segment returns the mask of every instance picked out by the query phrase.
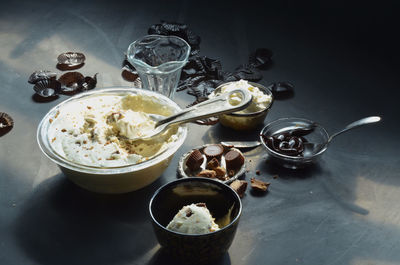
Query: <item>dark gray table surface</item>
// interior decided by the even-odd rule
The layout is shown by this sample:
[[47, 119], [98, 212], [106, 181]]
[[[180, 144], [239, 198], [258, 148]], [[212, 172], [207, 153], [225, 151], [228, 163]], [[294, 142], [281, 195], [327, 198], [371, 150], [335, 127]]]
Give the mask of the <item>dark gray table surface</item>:
[[[115, 196], [95, 194], [84, 190], [71, 183], [60, 171], [58, 167], [42, 154], [36, 142], [36, 129], [39, 122], [49, 109], [69, 97], [63, 96], [53, 102], [39, 103], [32, 100], [33, 90], [27, 79], [34, 70], [41, 69], [60, 71], [55, 68], [57, 55], [67, 51], [81, 51], [88, 57], [85, 66], [79, 70], [86, 75], [99, 73], [97, 87], [133, 86], [121, 77], [121, 64], [128, 44], [147, 33], [147, 28], [162, 19], [187, 23], [192, 30], [202, 38], [201, 54], [220, 60], [227, 71], [247, 62], [249, 53], [259, 47], [267, 47], [274, 52], [274, 65], [263, 72], [262, 84], [279, 81], [289, 81], [296, 85], [294, 98], [275, 102], [265, 122], [284, 117], [303, 117], [318, 121], [332, 132], [361, 117], [380, 114], [384, 119], [380, 124], [352, 131], [336, 138], [317, 166], [308, 169], [295, 171], [281, 169], [268, 162], [261, 147], [245, 153], [249, 171], [244, 179], [250, 180], [257, 170], [261, 171], [260, 179], [271, 183], [268, 193], [260, 197], [248, 191], [243, 199], [243, 213], [235, 239], [228, 253], [221, 259], [220, 264], [340, 264], [351, 265], [380, 264], [389, 265], [400, 264], [400, 200], [399, 81], [398, 3], [385, 1], [373, 3], [359, 2], [277, 1], [260, 5], [252, 1], [224, 4], [199, 1], [80, 1], [66, 0], [57, 2], [43, 1], [26, 1], [2, 2], [0, 13], [0, 112], [8, 112], [16, 122], [13, 130], [0, 138], [0, 264], [167, 264], [170, 258], [162, 252], [153, 233], [147, 208], [150, 197], [158, 187], [176, 178], [175, 170], [180, 156], [195, 146], [227, 140], [257, 140], [259, 130], [239, 134], [219, 125], [210, 127], [190, 124], [188, 137], [165, 172], [156, 182], [139, 191]], [[184, 92], [178, 92], [176, 101], [183, 107], [195, 99]]]

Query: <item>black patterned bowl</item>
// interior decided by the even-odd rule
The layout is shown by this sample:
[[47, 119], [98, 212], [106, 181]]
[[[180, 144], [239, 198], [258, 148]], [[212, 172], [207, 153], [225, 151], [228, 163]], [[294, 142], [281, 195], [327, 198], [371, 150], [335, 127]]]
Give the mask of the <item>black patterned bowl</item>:
[[[166, 184], [157, 190], [150, 201], [149, 209], [155, 234], [160, 244], [164, 249], [168, 253], [175, 258], [186, 263], [198, 263], [203, 264], [212, 262], [222, 256], [229, 248], [234, 238], [237, 228], [242, 209], [241, 201], [236, 192], [227, 185], [215, 180], [197, 177], [195, 178], [183, 178]], [[166, 227], [176, 214], [183, 206], [200, 202], [205, 203], [221, 230], [205, 234], [185, 234], [169, 230]]]

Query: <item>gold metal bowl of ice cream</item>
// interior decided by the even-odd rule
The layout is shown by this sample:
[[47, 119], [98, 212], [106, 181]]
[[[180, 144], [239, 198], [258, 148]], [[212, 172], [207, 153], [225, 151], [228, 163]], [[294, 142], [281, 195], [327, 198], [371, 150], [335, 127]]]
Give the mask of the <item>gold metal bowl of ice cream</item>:
[[213, 264], [213, 262], [227, 252], [234, 238], [238, 225], [242, 209], [242, 204], [240, 199], [236, 192], [227, 185], [219, 181], [207, 178], [197, 177], [192, 178], [183, 178], [166, 184], [157, 190], [150, 201], [149, 210], [153, 226], [157, 239], [166, 252], [186, 264]]
[[154, 128], [154, 121], [149, 118], [150, 114], [169, 116], [182, 110], [177, 104], [168, 98], [155, 92], [132, 88], [106, 88], [77, 95], [61, 103], [53, 108], [47, 113], [38, 126], [37, 135], [38, 144], [45, 155], [59, 166], [63, 173], [75, 183], [80, 186], [91, 191], [102, 193], [123, 193], [136, 190], [148, 185], [157, 179], [168, 166], [174, 154], [183, 143], [187, 134], [187, 129], [185, 125], [173, 126], [161, 134], [149, 140], [132, 140]]
[[[235, 89], [241, 88], [246, 89], [251, 93], [252, 97], [252, 101], [250, 105], [245, 109], [238, 112], [234, 112], [229, 114], [224, 114], [219, 116], [219, 120], [222, 125], [232, 128], [236, 130], [249, 130], [253, 129], [264, 122], [268, 112], [272, 105], [274, 99], [271, 91], [267, 88], [260, 84], [243, 80], [238, 81], [230, 82], [222, 84], [215, 89], [209, 96], [210, 99], [220, 94], [231, 91]], [[233, 96], [231, 99], [233, 104], [236, 101], [241, 101]]]

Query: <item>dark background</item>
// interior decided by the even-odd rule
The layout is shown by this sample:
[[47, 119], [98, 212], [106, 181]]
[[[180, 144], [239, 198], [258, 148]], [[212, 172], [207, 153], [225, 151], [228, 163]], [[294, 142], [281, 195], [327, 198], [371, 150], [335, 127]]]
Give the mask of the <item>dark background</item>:
[[[302, 117], [318, 121], [331, 133], [364, 116], [381, 115], [384, 120], [379, 124], [352, 131], [335, 139], [319, 164], [308, 169], [295, 171], [281, 169], [266, 160], [264, 150], [260, 147], [246, 153], [248, 169], [247, 181], [260, 169], [260, 179], [271, 182], [269, 193], [260, 197], [248, 191], [242, 201], [244, 208], [236, 237], [228, 253], [221, 259], [220, 264], [381, 264], [385, 265], [400, 264], [400, 217], [399, 100], [399, 4], [395, 1], [266, 1], [261, 4], [255, 1], [228, 2], [206, 1], [67, 1], [2, 1], [0, 12], [0, 112], [8, 112], [15, 121], [13, 130], [0, 138], [0, 264], [164, 264], [172, 261], [160, 249], [152, 230], [147, 208], [150, 197], [159, 186], [176, 178], [175, 170], [180, 156], [195, 146], [227, 140], [257, 140], [259, 130], [238, 133], [217, 125], [212, 127], [189, 125], [190, 134], [165, 173], [153, 184], [139, 191], [113, 196], [90, 193], [77, 187], [64, 176], [55, 164], [42, 155], [36, 141], [36, 126], [49, 109], [69, 97], [64, 95], [55, 101], [40, 103], [33, 100], [33, 90], [27, 79], [34, 70], [46, 69], [61, 72], [55, 68], [57, 55], [67, 51], [81, 51], [87, 56], [86, 64], [80, 71], [86, 75], [99, 73], [97, 87], [133, 86], [121, 77], [121, 64], [128, 44], [146, 33], [149, 26], [163, 20], [187, 23], [191, 29], [202, 38], [201, 54], [220, 60], [224, 69], [231, 71], [239, 65], [247, 62], [249, 54], [257, 48], [266, 47], [274, 52], [274, 65], [263, 72], [262, 84], [288, 80], [296, 86], [294, 98], [275, 102], [265, 122], [284, 117]], [[176, 94], [176, 101], [183, 107], [195, 99], [184, 92]]]

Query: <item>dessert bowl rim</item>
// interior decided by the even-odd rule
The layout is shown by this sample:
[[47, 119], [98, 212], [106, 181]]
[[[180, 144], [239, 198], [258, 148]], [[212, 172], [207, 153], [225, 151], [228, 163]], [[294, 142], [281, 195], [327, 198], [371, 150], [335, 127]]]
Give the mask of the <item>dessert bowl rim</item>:
[[[149, 205], [149, 211], [152, 221], [159, 227], [165, 231], [169, 233], [175, 234], [180, 236], [192, 238], [199, 237], [207, 237], [214, 234], [221, 233], [233, 225], [238, 221], [241, 216], [242, 212], [242, 203], [240, 198], [238, 194], [228, 185], [222, 182], [215, 180], [207, 178], [201, 177], [189, 177], [187, 178], [181, 178], [167, 183], [162, 186], [156, 190], [150, 200]], [[157, 196], [162, 190], [167, 189], [181, 182], [192, 182], [196, 181], [212, 183], [218, 186], [223, 187], [231, 192], [238, 202], [239, 204], [239, 208], [238, 212], [233, 219], [229, 224], [223, 227], [218, 230], [208, 233], [202, 234], [188, 234], [175, 231], [168, 229], [157, 221], [153, 214], [152, 207], [154, 201]]]
[[[47, 157], [58, 165], [71, 170], [84, 173], [108, 175], [127, 173], [141, 170], [152, 166], [163, 161], [176, 152], [186, 139], [187, 133], [187, 125], [180, 125], [179, 138], [167, 149], [145, 161], [140, 163], [123, 165], [122, 166], [106, 167], [85, 165], [71, 161], [56, 152], [51, 146], [47, 137], [49, 121], [59, 109], [72, 101], [98, 94], [99, 95], [105, 95], [109, 94], [122, 95], [126, 93], [133, 94], [142, 94], [159, 98], [166, 102], [177, 111], [182, 110], [177, 103], [165, 96], [152, 91], [132, 87], [120, 86], [109, 87], [81, 93], [73, 96], [61, 102], [49, 110], [39, 123], [37, 130], [36, 139], [40, 149]], [[42, 134], [43, 129], [45, 134], [43, 136]]]

